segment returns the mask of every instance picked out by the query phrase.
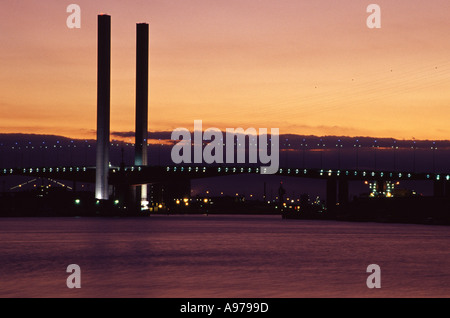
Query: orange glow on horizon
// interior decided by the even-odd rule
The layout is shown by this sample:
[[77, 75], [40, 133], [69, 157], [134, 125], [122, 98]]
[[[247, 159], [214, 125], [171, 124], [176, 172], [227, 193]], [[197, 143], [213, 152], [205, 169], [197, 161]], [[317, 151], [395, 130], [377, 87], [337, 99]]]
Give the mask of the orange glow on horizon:
[[77, 1], [81, 8], [82, 24], [80, 29], [66, 28], [66, 4], [43, 5], [31, 0], [0, 4], [0, 29], [9, 31], [0, 33], [2, 69], [0, 76], [0, 133], [20, 133], [51, 134], [83, 139], [95, 139], [96, 119], [96, 13], [113, 16], [111, 46], [111, 131], [126, 132], [134, 130], [136, 21], [150, 21], [149, 131], [172, 131], [181, 126], [193, 131], [194, 120], [202, 119], [204, 128], [217, 127], [223, 132], [230, 127], [280, 129], [280, 134], [352, 136], [406, 139], [450, 139], [448, 120], [450, 116], [450, 43], [447, 39], [450, 4], [447, 0], [395, 2], [386, 0], [377, 1], [382, 11], [382, 29], [370, 30], [365, 25], [367, 5], [346, 0], [337, 3], [323, 2], [302, 2], [294, 0], [247, 2], [233, 0], [222, 6], [207, 0], [199, 0], [194, 3], [179, 2], [151, 2], [125, 3], [118, 1]]

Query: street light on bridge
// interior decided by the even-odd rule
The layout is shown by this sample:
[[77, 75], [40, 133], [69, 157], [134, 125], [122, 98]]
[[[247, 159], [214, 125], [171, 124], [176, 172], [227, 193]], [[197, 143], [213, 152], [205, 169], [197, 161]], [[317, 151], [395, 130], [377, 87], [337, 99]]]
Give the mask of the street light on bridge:
[[320, 169], [323, 169], [323, 150], [325, 146], [325, 143], [324, 145], [323, 141], [321, 137], [319, 145], [318, 143], [317, 146], [318, 144], [320, 151], [319, 149], [320, 153]]
[[341, 167], [341, 149], [343, 146], [340, 139], [338, 139], [338, 144], [337, 142], [336, 146], [338, 149], [338, 168], [340, 171]]
[[417, 147], [416, 145], [416, 141], [413, 141], [413, 146], [411, 147], [413, 150], [413, 171], [415, 174], [416, 170], [416, 151]]
[[376, 172], [377, 168], [377, 149], [378, 147], [377, 140], [374, 140], [374, 146], [373, 144], [374, 150], [374, 169]]
[[285, 149], [285, 165], [286, 169], [288, 166], [288, 162], [289, 150], [289, 146], [290, 146], [288, 142], [288, 138], [286, 138]]
[[305, 150], [307, 146], [306, 141], [304, 138], [302, 141], [301, 147], [302, 145], [302, 167], [304, 170], [305, 166]]
[[436, 143], [437, 142], [433, 141], [433, 144], [431, 148], [433, 152], [433, 173], [436, 173], [435, 164], [435, 152], [437, 149]]
[[392, 150], [393, 148], [394, 154], [394, 171], [397, 171], [396, 160], [397, 162], [396, 157], [396, 151], [398, 148], [398, 146], [395, 139], [393, 142]]

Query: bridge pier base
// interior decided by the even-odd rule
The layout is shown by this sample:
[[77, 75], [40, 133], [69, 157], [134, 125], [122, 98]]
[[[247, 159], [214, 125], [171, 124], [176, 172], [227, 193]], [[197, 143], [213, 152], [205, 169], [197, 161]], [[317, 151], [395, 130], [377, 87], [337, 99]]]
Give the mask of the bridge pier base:
[[344, 179], [329, 178], [327, 179], [326, 192], [326, 204], [328, 211], [333, 215], [336, 211], [338, 203], [340, 206], [348, 204], [349, 200], [349, 184], [348, 180]]
[[450, 197], [450, 181], [442, 180], [435, 180], [433, 183], [433, 196], [436, 197]]
[[328, 180], [327, 178], [326, 191], [326, 205], [328, 210], [330, 210], [335, 209], [337, 201], [337, 179], [333, 178], [329, 178]]
[[444, 195], [447, 197], [450, 197], [450, 181], [445, 181], [445, 191]]
[[338, 199], [339, 205], [346, 205], [349, 201], [349, 185], [348, 180], [342, 179], [340, 180], [339, 181], [339, 194]]
[[148, 189], [147, 184], [142, 184], [144, 185], [135, 186], [135, 190], [134, 201], [142, 207], [148, 206]]
[[[446, 192], [446, 186], [445, 181], [441, 180], [435, 180], [433, 186], [433, 196], [436, 197], [443, 197]], [[449, 186], [448, 188], [450, 188]]]
[[376, 182], [377, 185], [376, 190], [379, 194], [383, 194], [381, 193], [385, 192], [386, 186], [386, 181], [381, 179], [377, 179]]

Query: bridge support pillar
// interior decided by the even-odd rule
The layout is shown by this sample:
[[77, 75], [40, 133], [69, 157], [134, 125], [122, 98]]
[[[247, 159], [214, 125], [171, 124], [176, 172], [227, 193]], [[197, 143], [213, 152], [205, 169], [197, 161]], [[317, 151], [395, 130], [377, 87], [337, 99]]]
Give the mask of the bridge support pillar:
[[125, 186], [124, 185], [122, 194], [124, 197], [124, 202], [126, 202], [127, 208], [128, 206], [130, 210], [138, 213], [141, 212], [141, 208], [142, 208], [141, 204], [140, 193], [141, 192], [136, 189], [141, 188], [138, 186]]
[[146, 184], [141, 185], [135, 186], [134, 191], [135, 191], [134, 200], [143, 208], [149, 207], [148, 206], [148, 185]]
[[339, 181], [339, 189], [338, 200], [340, 205], [344, 205], [348, 203], [349, 201], [349, 185], [348, 180], [342, 179], [340, 180]]
[[110, 132], [110, 84], [111, 34], [111, 18], [107, 15], [98, 15], [98, 38], [97, 95], [97, 133], [96, 156], [96, 166], [95, 197], [99, 200], [109, 200], [109, 154]]
[[433, 189], [433, 193], [434, 197], [440, 197], [444, 196], [445, 192], [445, 181], [441, 180], [435, 180], [434, 183]]
[[326, 203], [328, 210], [333, 209], [336, 207], [337, 199], [337, 180], [334, 178], [329, 178], [328, 180], [327, 178], [326, 193]]
[[376, 191], [379, 193], [383, 193], [385, 191], [386, 187], [386, 181], [382, 180], [383, 179], [378, 179], [377, 181], [376, 179], [377, 185]]
[[[149, 61], [149, 25], [146, 23], [140, 23], [136, 25], [136, 102], [135, 125], [135, 165], [140, 166], [147, 166], [148, 162], [147, 154], [148, 132], [148, 105]], [[141, 202], [141, 206], [146, 207], [148, 204], [148, 189], [146, 184], [136, 187], [136, 199]]]
[[445, 195], [446, 197], [450, 197], [450, 181], [445, 181]]

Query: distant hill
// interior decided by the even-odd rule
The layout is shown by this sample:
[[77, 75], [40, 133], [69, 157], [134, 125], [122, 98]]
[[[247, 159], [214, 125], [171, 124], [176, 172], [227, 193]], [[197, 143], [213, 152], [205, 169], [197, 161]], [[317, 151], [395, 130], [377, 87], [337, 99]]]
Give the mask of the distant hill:
[[[376, 169], [418, 171], [425, 171], [448, 172], [450, 168], [450, 141], [446, 140], [435, 141], [425, 140], [398, 140], [386, 138], [332, 136], [319, 136], [286, 134], [279, 136], [280, 158], [280, 166], [295, 167], [343, 169]], [[78, 165], [95, 166], [95, 155], [96, 141], [91, 139], [73, 139], [61, 136], [36, 134], [0, 134], [0, 167], [6, 168], [11, 167], [70, 165]], [[171, 157], [171, 144], [175, 142], [170, 140], [170, 132], [149, 132], [149, 145], [148, 149], [149, 165], [159, 165], [172, 164]], [[123, 161], [128, 165], [132, 165], [134, 161], [134, 144], [120, 140], [129, 139], [133, 136], [133, 132], [111, 132], [110, 159], [112, 165], [119, 165]]]

